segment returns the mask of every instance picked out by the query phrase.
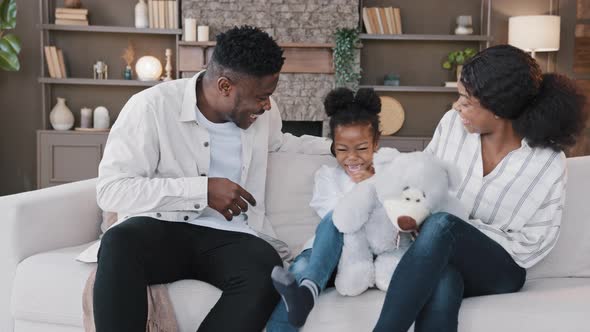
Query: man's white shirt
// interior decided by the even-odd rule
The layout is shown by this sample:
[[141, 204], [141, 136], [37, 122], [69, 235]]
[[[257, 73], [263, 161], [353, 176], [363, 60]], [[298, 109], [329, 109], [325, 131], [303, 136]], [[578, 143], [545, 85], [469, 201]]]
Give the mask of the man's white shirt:
[[[207, 184], [211, 171], [211, 136], [207, 127], [197, 117], [196, 82], [203, 71], [188, 79], [180, 79], [159, 84], [132, 96], [122, 110], [109, 135], [103, 158], [100, 164], [97, 186], [97, 203], [105, 211], [117, 212], [119, 216], [118, 224], [133, 216], [145, 216], [168, 221], [198, 223], [201, 216], [214, 216], [226, 223], [225, 218], [207, 205]], [[265, 217], [265, 187], [268, 153], [277, 151], [311, 154], [330, 154], [330, 140], [306, 135], [299, 137], [281, 132], [282, 122], [277, 105], [271, 97], [271, 109], [263, 114], [246, 130], [240, 130], [241, 152], [241, 166], [238, 183], [255, 197], [257, 206], [249, 206], [246, 219], [248, 229], [274, 237], [274, 232]]]

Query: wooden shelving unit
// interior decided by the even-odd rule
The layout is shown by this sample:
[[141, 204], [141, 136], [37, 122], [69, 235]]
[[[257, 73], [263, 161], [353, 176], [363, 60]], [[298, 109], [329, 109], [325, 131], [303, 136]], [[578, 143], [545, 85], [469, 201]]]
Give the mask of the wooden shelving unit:
[[[49, 120], [49, 114], [58, 97], [66, 98], [68, 106], [74, 114], [76, 128], [80, 122], [80, 108], [85, 107], [95, 108], [103, 105], [109, 110], [111, 122], [115, 120], [126, 102], [133, 95], [162, 81], [138, 81], [133, 68], [133, 80], [123, 80], [124, 61], [121, 56], [128, 43], [132, 43], [135, 50], [135, 61], [143, 55], [157, 56], [164, 68], [165, 64], [165, 48], [172, 49], [173, 78], [179, 78], [178, 63], [178, 46], [183, 29], [135, 28], [133, 9], [138, 0], [122, 0], [108, 5], [100, 1], [91, 1], [83, 2], [83, 6], [89, 10], [89, 26], [60, 25], [53, 24], [55, 8], [63, 4], [62, 0], [38, 0], [39, 18], [37, 25], [40, 34], [41, 54], [41, 74], [37, 81], [42, 85], [42, 108], [39, 113], [42, 118], [42, 127], [37, 132], [37, 180], [38, 188], [95, 177], [109, 132], [93, 131], [57, 131], [52, 129]], [[51, 78], [48, 71], [43, 50], [47, 45], [55, 46], [63, 50], [67, 70], [68, 78]], [[99, 60], [105, 61], [108, 65], [108, 80], [93, 80], [92, 65]], [[114, 6], [122, 9], [114, 11], [106, 9]]]
[[[362, 43], [361, 56], [361, 79], [360, 86], [373, 88], [381, 95], [391, 96], [401, 103], [405, 112], [405, 121], [402, 129], [393, 136], [402, 137], [406, 140], [416, 138], [417, 142], [426, 141], [425, 137], [432, 135], [438, 122], [457, 97], [457, 87], [444, 87], [444, 82], [451, 81], [454, 74], [442, 68], [442, 62], [450, 52], [467, 48], [482, 49], [489, 46], [494, 39], [491, 33], [491, 16], [492, 0], [453, 0], [442, 2], [438, 0], [415, 1], [411, 0], [361, 0], [359, 29], [363, 32], [359, 37]], [[371, 34], [365, 33], [362, 15], [362, 7], [396, 7], [400, 9], [401, 16], [402, 34]], [[455, 20], [458, 15], [472, 15], [474, 35], [454, 35]], [[397, 74], [400, 78], [400, 86], [384, 86], [384, 77], [388, 74]]]

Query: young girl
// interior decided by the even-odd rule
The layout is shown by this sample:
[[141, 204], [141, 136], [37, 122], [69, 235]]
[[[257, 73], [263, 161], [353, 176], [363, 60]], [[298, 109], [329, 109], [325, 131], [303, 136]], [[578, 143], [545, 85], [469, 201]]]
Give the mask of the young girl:
[[288, 271], [276, 266], [272, 273], [273, 284], [283, 299], [276, 308], [267, 325], [267, 332], [288, 331], [295, 331], [304, 324], [321, 290], [325, 288], [339, 261], [343, 241], [342, 236], [332, 223], [332, 211], [340, 198], [358, 183], [372, 176], [374, 172], [372, 165], [373, 156], [378, 146], [379, 134], [379, 113], [381, 109], [380, 99], [373, 89], [359, 89], [355, 96], [351, 89], [339, 88], [329, 92], [324, 102], [325, 110], [330, 119], [330, 136], [333, 140], [332, 151], [338, 162], [336, 167], [323, 166], [316, 172], [313, 196], [310, 205], [322, 219], [316, 230], [316, 237], [307, 242], [304, 250], [294, 261]]

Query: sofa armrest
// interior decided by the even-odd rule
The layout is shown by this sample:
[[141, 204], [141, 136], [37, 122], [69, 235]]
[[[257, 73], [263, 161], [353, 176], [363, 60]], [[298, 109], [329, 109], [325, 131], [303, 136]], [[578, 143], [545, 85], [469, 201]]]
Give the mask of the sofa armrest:
[[[0, 209], [1, 213], [0, 226], [0, 286], [2, 295], [0, 301], [0, 331], [12, 331], [12, 319], [9, 315], [9, 303], [13, 280], [18, 263], [35, 254], [51, 250], [78, 245], [89, 242], [98, 238], [100, 225], [101, 214], [96, 202], [96, 179], [82, 181], [8, 196], [0, 197]], [[5, 297], [5, 290], [8, 291]]]
[[12, 253], [12, 260], [17, 263], [34, 254], [51, 250], [78, 245], [98, 239], [101, 216], [101, 212], [96, 202], [96, 179], [91, 179], [5, 197], [0, 199], [0, 209], [4, 214], [6, 218], [3, 222], [3, 234], [9, 238], [5, 239], [9, 244], [8, 250]]

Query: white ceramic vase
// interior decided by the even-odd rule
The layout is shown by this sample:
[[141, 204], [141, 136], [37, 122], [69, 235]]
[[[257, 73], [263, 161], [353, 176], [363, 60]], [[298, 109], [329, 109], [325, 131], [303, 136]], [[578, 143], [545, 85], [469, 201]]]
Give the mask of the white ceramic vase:
[[93, 114], [93, 118], [94, 128], [97, 129], [108, 129], [110, 126], [110, 118], [109, 113], [107, 108], [103, 106], [100, 106], [95, 108]]
[[52, 109], [50, 113], [50, 122], [52, 126], [55, 130], [68, 130], [72, 128], [74, 124], [74, 116], [70, 109], [67, 107], [65, 98], [57, 97], [57, 103]]
[[135, 6], [135, 27], [138, 28], [149, 28], [148, 7], [146, 3], [145, 0], [139, 0], [139, 1]]

